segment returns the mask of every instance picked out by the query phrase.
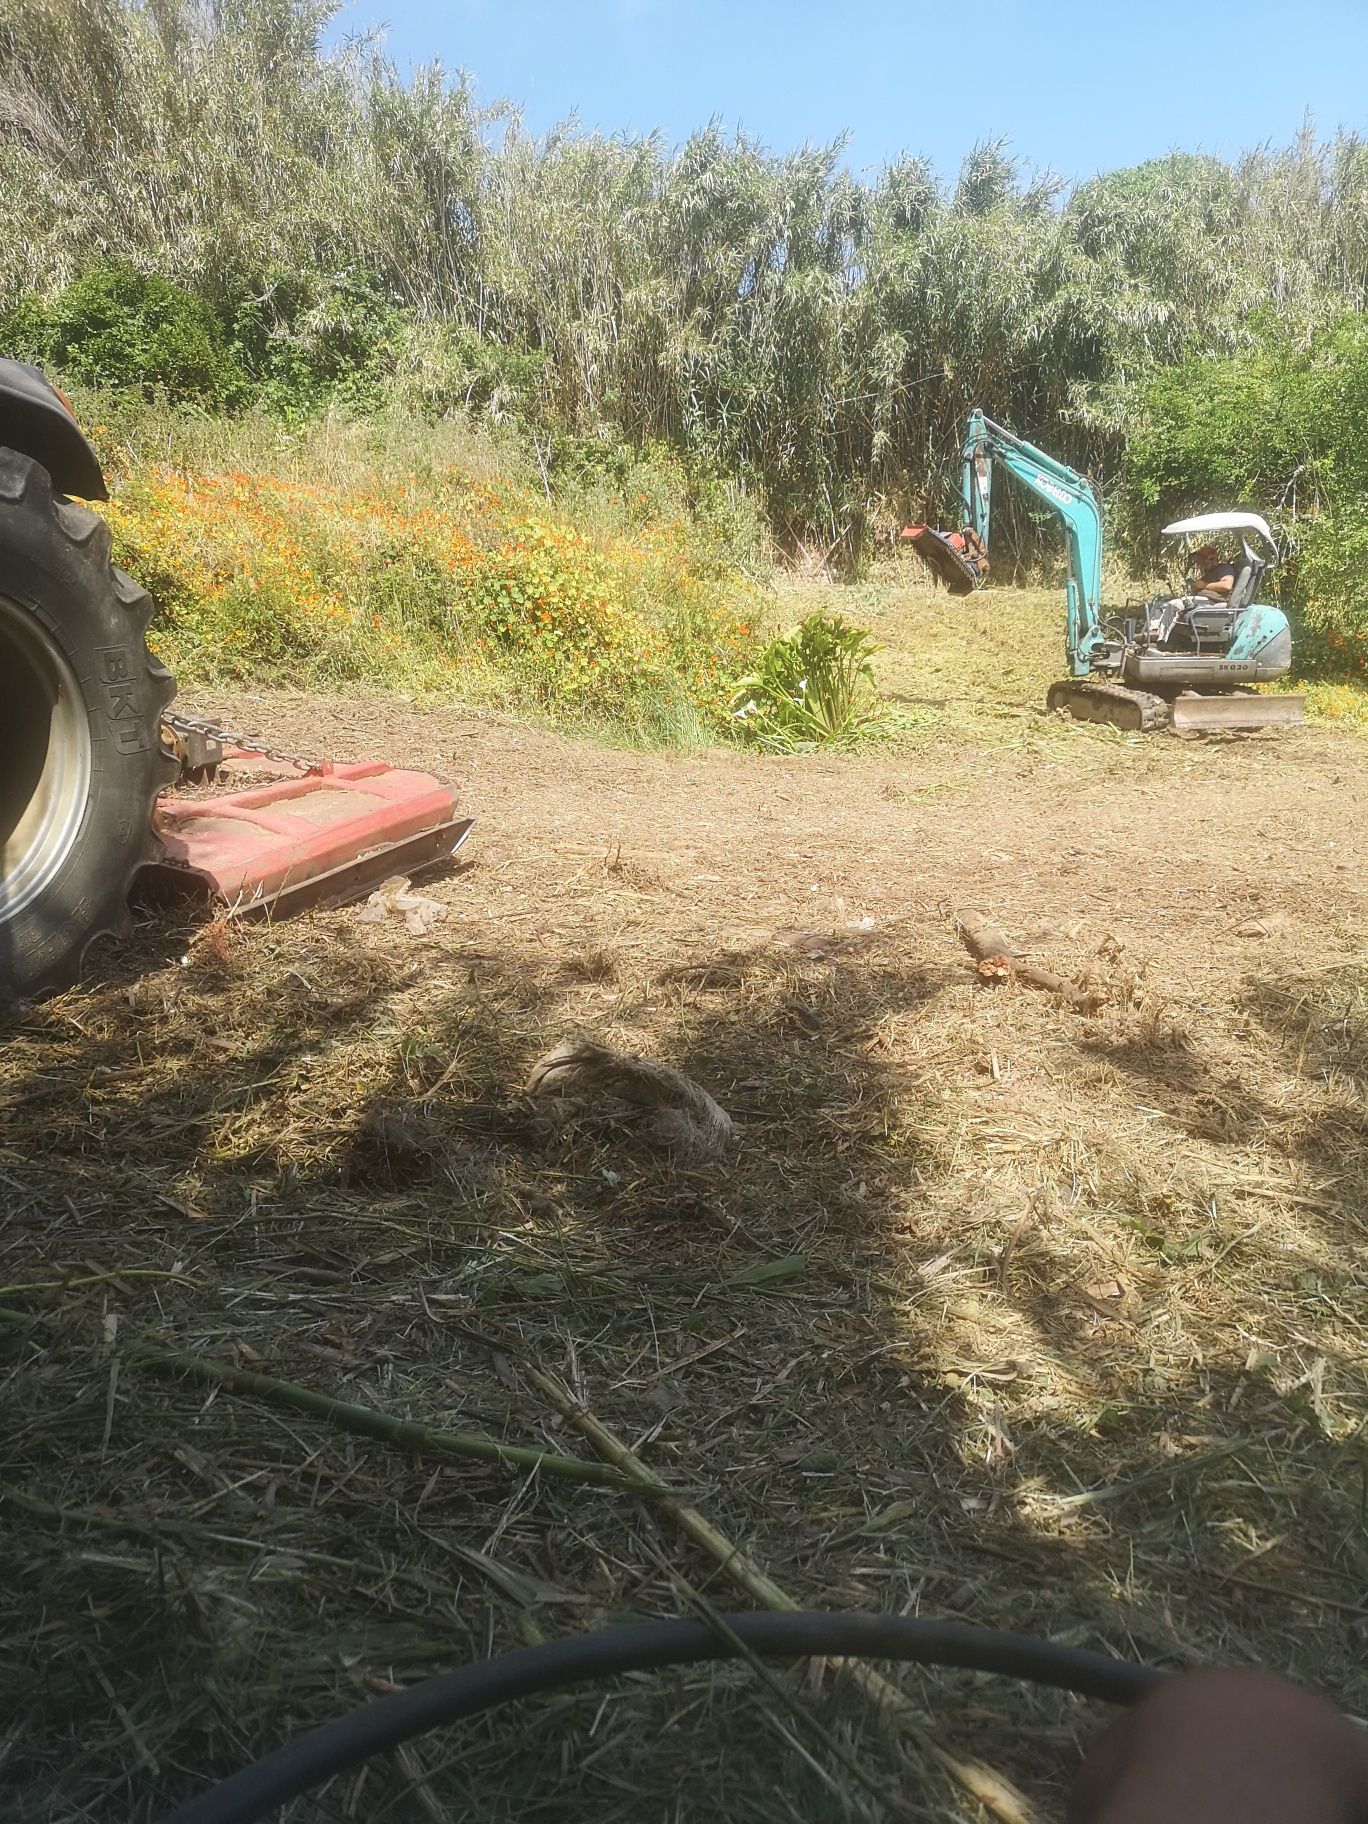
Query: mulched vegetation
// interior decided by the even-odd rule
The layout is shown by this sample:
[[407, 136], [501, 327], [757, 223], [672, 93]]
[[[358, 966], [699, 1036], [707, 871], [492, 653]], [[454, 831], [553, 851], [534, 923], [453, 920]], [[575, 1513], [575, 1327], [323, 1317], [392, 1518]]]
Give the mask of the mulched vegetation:
[[[0, 1061], [4, 1240], [0, 1340], [4, 1560], [0, 1747], [8, 1817], [151, 1820], [252, 1756], [370, 1694], [497, 1649], [628, 1618], [750, 1603], [658, 1500], [349, 1430], [332, 1418], [155, 1359], [179, 1352], [437, 1428], [598, 1462], [572, 1411], [581, 1403], [799, 1603], [952, 1615], [1179, 1666], [1213, 1659], [1280, 1669], [1362, 1713], [1368, 1604], [1365, 1437], [1368, 961], [1361, 943], [1368, 757], [1325, 732], [1187, 748], [1030, 726], [1001, 749], [930, 740], [837, 761], [613, 753], [506, 723], [395, 703], [278, 698], [211, 705], [290, 742], [455, 770], [483, 818], [464, 865], [422, 890], [448, 909], [423, 935], [350, 909], [246, 929], [149, 917], [87, 985], [29, 1012]], [[912, 1815], [979, 1815], [834, 1668], [781, 1670], [777, 1691], [736, 1666], [695, 1668], [539, 1702], [421, 1742], [294, 1805], [291, 1819], [876, 1818], [887, 1810], [793, 1705], [798, 1699]], [[739, 1127], [727, 1154], [683, 1164], [654, 1149], [623, 1110], [555, 1109], [522, 1089], [537, 1057], [575, 1032], [670, 1063], [710, 1091]], [[1090, 1706], [969, 1676], [897, 1677], [942, 1741], [988, 1762], [1049, 1811], [1098, 1719]], [[978, 903], [1033, 957], [1097, 992], [1095, 1015], [972, 969], [951, 915]]]

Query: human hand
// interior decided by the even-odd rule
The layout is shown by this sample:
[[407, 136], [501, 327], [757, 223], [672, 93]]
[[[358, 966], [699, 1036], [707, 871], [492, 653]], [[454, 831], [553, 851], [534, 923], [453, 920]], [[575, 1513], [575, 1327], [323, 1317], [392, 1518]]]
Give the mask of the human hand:
[[1321, 1699], [1261, 1672], [1207, 1669], [1176, 1676], [1111, 1725], [1094, 1745], [1077, 1776], [1067, 1812], [1068, 1824], [1368, 1824], [1368, 1738]]

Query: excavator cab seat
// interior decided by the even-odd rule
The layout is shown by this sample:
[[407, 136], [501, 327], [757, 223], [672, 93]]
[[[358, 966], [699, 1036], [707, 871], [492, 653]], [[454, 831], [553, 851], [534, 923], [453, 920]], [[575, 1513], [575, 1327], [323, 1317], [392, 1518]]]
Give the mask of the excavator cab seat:
[[1231, 640], [1236, 619], [1253, 602], [1267, 562], [1257, 557], [1245, 544], [1242, 563], [1238, 570], [1229, 596], [1223, 600], [1198, 601], [1183, 617], [1193, 643], [1199, 650], [1217, 643], [1223, 647]]
[[1194, 644], [1200, 648], [1207, 645], [1228, 643], [1235, 618], [1239, 611], [1228, 603], [1213, 600], [1209, 603], [1203, 602], [1190, 608], [1182, 618]]
[[1255, 598], [1263, 575], [1267, 567], [1266, 561], [1255, 556], [1246, 546], [1244, 553], [1244, 562], [1237, 572], [1236, 578], [1226, 604], [1233, 611], [1238, 612], [1251, 604]]

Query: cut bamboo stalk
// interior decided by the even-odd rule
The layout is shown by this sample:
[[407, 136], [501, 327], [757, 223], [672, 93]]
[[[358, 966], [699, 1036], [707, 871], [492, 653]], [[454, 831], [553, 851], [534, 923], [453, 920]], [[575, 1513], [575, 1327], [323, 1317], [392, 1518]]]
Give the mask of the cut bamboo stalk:
[[[560, 1382], [523, 1358], [519, 1362], [525, 1375], [570, 1422], [619, 1470], [647, 1484], [650, 1497], [672, 1515], [681, 1528], [737, 1585], [770, 1610], [794, 1612], [801, 1606], [697, 1509], [681, 1499]], [[1036, 1824], [1036, 1814], [1028, 1798], [987, 1764], [949, 1748], [929, 1731], [902, 1690], [882, 1675], [858, 1662], [846, 1662], [846, 1669], [857, 1685], [920, 1751], [933, 1760], [1002, 1824]]]
[[622, 1476], [598, 1464], [530, 1447], [505, 1444], [474, 1434], [453, 1432], [397, 1418], [372, 1408], [340, 1400], [308, 1388], [205, 1358], [157, 1348], [139, 1340], [124, 1346], [125, 1356], [159, 1373], [201, 1380], [321, 1418], [348, 1430], [416, 1450], [431, 1451], [528, 1470], [532, 1469], [581, 1483], [631, 1492], [651, 1492], [640, 1478]]
[[[119, 1346], [122, 1357], [158, 1373], [195, 1379], [224, 1387], [233, 1392], [306, 1413], [344, 1429], [404, 1447], [541, 1472], [579, 1483], [632, 1493], [654, 1493], [654, 1481], [622, 1476], [602, 1464], [523, 1446], [506, 1444], [474, 1434], [453, 1432], [406, 1420], [259, 1373], [134, 1339]], [[0, 1323], [24, 1327], [46, 1321], [42, 1318], [0, 1307]]]

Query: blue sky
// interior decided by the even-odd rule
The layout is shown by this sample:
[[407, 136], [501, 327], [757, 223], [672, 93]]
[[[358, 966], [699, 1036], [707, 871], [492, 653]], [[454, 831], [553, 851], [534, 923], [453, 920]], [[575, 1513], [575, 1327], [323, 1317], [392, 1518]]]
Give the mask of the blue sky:
[[404, 67], [437, 58], [474, 76], [480, 101], [512, 100], [537, 132], [576, 113], [584, 125], [610, 132], [659, 130], [674, 143], [715, 115], [779, 151], [849, 133], [846, 161], [854, 171], [872, 170], [904, 150], [928, 155], [948, 175], [977, 139], [1002, 135], [1027, 163], [1079, 178], [1178, 148], [1226, 153], [1293, 138], [1307, 110], [1322, 134], [1342, 125], [1368, 133], [1368, 0], [1244, 0], [1122, 0], [1057, 0], [1050, 6], [1007, 1], [849, 0], [843, 7], [806, 0], [388, 0], [346, 0], [334, 30], [383, 26], [389, 53]]

